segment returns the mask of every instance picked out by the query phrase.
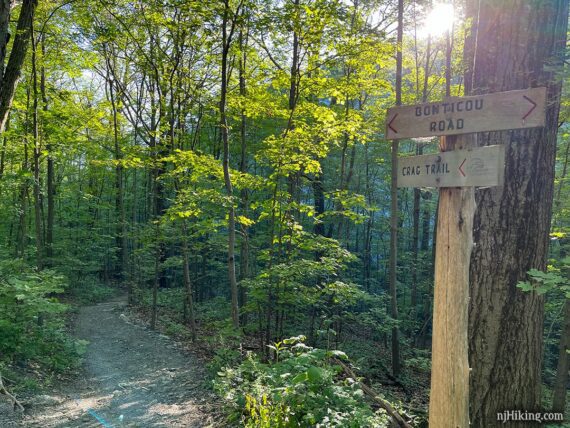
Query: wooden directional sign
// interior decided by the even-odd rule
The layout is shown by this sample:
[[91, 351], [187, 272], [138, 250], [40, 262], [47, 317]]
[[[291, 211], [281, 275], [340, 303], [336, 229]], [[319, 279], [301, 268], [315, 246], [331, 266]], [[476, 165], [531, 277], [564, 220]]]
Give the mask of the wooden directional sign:
[[398, 187], [453, 187], [480, 186], [484, 187], [502, 185], [504, 176], [504, 155], [505, 151], [503, 144], [493, 146], [481, 147], [470, 150], [459, 150], [419, 156], [399, 158], [397, 183]]
[[395, 139], [472, 133], [477, 132], [539, 127], [545, 125], [546, 89], [542, 87], [465, 97], [452, 97], [440, 102], [394, 107], [388, 110], [387, 116], [386, 139]]

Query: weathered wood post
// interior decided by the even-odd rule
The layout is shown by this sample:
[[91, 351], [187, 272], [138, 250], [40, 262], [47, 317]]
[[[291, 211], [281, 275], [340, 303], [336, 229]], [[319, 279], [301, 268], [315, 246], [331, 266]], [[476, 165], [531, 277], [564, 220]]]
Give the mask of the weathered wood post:
[[[450, 187], [439, 189], [439, 208], [435, 265], [433, 324], [432, 347], [432, 370], [429, 411], [429, 427], [462, 428], [469, 426], [469, 378], [468, 345], [469, 266], [472, 247], [472, 228], [475, 209], [474, 187]], [[443, 136], [445, 150], [462, 149], [468, 137]]]

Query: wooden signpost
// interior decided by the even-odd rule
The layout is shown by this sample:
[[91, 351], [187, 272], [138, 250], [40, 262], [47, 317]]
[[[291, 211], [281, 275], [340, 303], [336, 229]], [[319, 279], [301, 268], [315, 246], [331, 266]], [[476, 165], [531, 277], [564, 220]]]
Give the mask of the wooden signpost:
[[387, 115], [386, 135], [387, 139], [398, 139], [431, 136], [455, 135], [479, 132], [538, 127], [545, 125], [546, 88], [533, 88], [529, 89], [495, 93], [477, 96], [461, 97], [451, 97], [442, 102], [428, 103], [409, 106], [400, 106], [389, 109]]
[[478, 186], [482, 187], [497, 186], [502, 184], [504, 175], [504, 146], [498, 145], [465, 150], [459, 150], [435, 154], [398, 158], [398, 187], [455, 187]]
[[432, 367], [428, 426], [440, 428], [469, 427], [468, 307], [469, 295], [469, 267], [473, 240], [473, 220], [475, 209], [474, 186], [501, 186], [504, 179], [505, 146], [474, 147], [475, 135], [459, 135], [479, 132], [539, 127], [545, 125], [546, 88], [528, 89], [461, 98], [447, 98], [445, 102], [393, 107], [387, 113], [386, 135], [388, 139], [396, 139], [443, 135], [442, 152], [437, 154], [402, 158], [398, 160], [398, 187], [440, 187], [437, 226], [437, 241], [435, 258], [432, 348]]

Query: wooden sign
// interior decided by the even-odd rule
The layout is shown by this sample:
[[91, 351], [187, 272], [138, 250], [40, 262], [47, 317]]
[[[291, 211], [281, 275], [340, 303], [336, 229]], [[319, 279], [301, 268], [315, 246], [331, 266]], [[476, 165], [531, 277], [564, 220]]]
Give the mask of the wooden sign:
[[397, 139], [446, 135], [453, 135], [489, 131], [507, 130], [511, 129], [541, 127], [545, 125], [546, 97], [546, 88], [542, 87], [465, 97], [452, 97], [440, 102], [394, 107], [388, 110], [387, 116], [386, 139]]
[[397, 187], [453, 187], [480, 186], [484, 187], [502, 185], [504, 176], [504, 163], [505, 149], [503, 145], [497, 145], [476, 148], [471, 150], [458, 150], [419, 156], [398, 158], [397, 174]]

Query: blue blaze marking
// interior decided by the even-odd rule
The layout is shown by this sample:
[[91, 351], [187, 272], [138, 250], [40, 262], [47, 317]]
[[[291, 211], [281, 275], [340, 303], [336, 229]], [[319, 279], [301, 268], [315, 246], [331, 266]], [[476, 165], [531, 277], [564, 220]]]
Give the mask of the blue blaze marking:
[[112, 428], [114, 427], [110, 424], [104, 419], [96, 413], [93, 409], [89, 408], [88, 407], [87, 411], [90, 415], [94, 417], [100, 424], [106, 428]]

